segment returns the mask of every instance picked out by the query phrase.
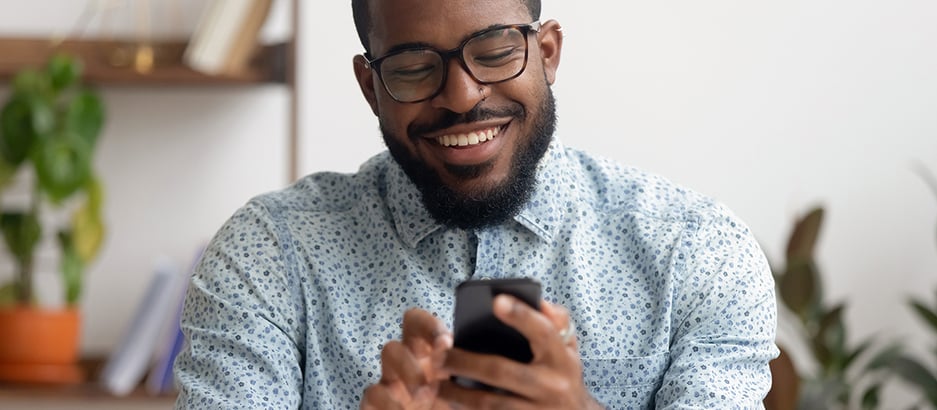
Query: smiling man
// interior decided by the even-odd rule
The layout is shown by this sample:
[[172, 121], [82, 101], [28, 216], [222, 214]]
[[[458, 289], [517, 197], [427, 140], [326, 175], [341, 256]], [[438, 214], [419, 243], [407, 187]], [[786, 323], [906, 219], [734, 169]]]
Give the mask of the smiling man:
[[[354, 75], [377, 120], [388, 150], [365, 163], [356, 174], [313, 173], [284, 191], [259, 196], [240, 209], [216, 235], [191, 280], [182, 321], [188, 344], [175, 365], [181, 387], [178, 408], [441, 409], [464, 408], [556, 409], [624, 408], [758, 408], [771, 383], [768, 363], [777, 353], [774, 343], [776, 316], [773, 281], [762, 252], [746, 226], [721, 204], [656, 176], [565, 147], [554, 135], [556, 117], [553, 93], [563, 42], [560, 23], [540, 20], [539, 0], [352, 0], [355, 23], [365, 52], [353, 58]], [[496, 297], [492, 310], [501, 321], [528, 338], [533, 359], [528, 363], [453, 348], [451, 330], [455, 286], [468, 279], [531, 277], [542, 283], [544, 299], [536, 310], [510, 297]], [[453, 381], [453, 377], [477, 380], [496, 389], [476, 389]]]

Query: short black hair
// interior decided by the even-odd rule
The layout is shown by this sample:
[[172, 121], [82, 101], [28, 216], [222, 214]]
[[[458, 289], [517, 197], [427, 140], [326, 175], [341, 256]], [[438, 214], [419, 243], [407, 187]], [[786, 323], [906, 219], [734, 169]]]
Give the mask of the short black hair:
[[[359, 39], [366, 52], [370, 53], [369, 31], [371, 30], [372, 26], [371, 18], [369, 10], [369, 2], [372, 0], [352, 0], [352, 9], [354, 22]], [[534, 22], [540, 19], [541, 9], [541, 0], [518, 0], [523, 2], [527, 8]]]

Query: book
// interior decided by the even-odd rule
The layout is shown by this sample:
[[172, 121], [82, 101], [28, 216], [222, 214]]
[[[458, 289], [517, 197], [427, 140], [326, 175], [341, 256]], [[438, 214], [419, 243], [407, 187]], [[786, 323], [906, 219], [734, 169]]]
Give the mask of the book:
[[146, 288], [143, 299], [138, 304], [129, 324], [114, 351], [108, 358], [99, 377], [99, 381], [107, 392], [119, 396], [127, 395], [139, 384], [150, 367], [160, 335], [177, 303], [178, 287], [183, 283], [180, 278], [184, 277], [168, 259], [159, 259]]
[[184, 346], [184, 335], [181, 328], [181, 316], [183, 311], [185, 295], [189, 279], [193, 272], [204, 251], [205, 246], [201, 246], [197, 251], [187, 274], [183, 276], [182, 286], [178, 289], [178, 295], [173, 302], [174, 309], [165, 327], [165, 331], [159, 339], [161, 343], [156, 350], [152, 366], [145, 382], [145, 390], [151, 395], [162, 395], [172, 393], [176, 388], [172, 367], [176, 357]]
[[[175, 358], [184, 346], [184, 334], [179, 326], [174, 326], [169, 339], [168, 349], [158, 357], [146, 379], [145, 384], [145, 388], [148, 394], [155, 396], [169, 394], [177, 389], [172, 368]], [[178, 315], [176, 321], [178, 324]]]
[[206, 7], [197, 24], [183, 57], [184, 62], [193, 69], [208, 74], [214, 75], [237, 72], [247, 67], [251, 56], [258, 46], [258, 35], [272, 5], [272, 0], [212, 0]]

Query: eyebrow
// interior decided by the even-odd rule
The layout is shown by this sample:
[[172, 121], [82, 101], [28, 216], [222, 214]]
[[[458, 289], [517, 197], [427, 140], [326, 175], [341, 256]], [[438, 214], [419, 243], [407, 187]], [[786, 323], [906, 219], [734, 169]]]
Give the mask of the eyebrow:
[[[431, 49], [439, 51], [442, 50], [429, 43], [423, 42], [408, 42], [395, 45], [389, 48], [383, 55], [391, 54], [392, 53], [403, 50], [418, 49]], [[498, 24], [492, 24], [487, 27], [481, 29], [471, 33], [462, 38], [458, 43], [461, 44], [468, 39], [490, 29], [503, 26], [511, 26], [508, 24], [496, 23]]]
[[432, 45], [425, 42], [409, 42], [395, 45], [389, 48], [384, 54], [388, 54], [403, 50], [414, 49], [437, 49]]

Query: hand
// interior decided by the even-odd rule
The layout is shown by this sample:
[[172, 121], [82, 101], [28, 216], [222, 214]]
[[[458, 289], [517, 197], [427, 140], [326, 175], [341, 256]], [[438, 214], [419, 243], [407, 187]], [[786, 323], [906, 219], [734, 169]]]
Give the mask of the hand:
[[576, 345], [575, 337], [564, 342], [559, 332], [567, 327], [571, 319], [565, 308], [542, 301], [540, 312], [515, 298], [500, 294], [494, 301], [494, 315], [506, 324], [516, 329], [529, 340], [534, 359], [526, 365], [500, 356], [479, 354], [454, 348], [447, 354], [444, 368], [453, 374], [466, 377], [514, 393], [509, 395], [474, 389], [468, 389], [447, 381], [442, 383], [439, 389], [439, 396], [452, 403], [455, 408], [488, 409], [579, 409], [602, 408], [589, 394], [584, 384], [582, 375], [583, 369]]
[[382, 375], [379, 383], [368, 387], [364, 393], [360, 409], [438, 410], [449, 409], [448, 405], [436, 398], [440, 381], [448, 379], [449, 374], [442, 370], [442, 364], [447, 350], [451, 348], [453, 339], [447, 327], [428, 312], [418, 309], [411, 309], [404, 314], [402, 340], [388, 342], [383, 348], [381, 354]]

